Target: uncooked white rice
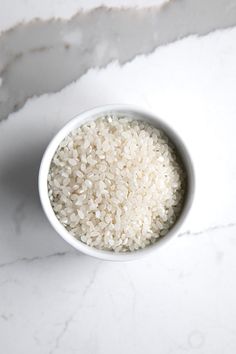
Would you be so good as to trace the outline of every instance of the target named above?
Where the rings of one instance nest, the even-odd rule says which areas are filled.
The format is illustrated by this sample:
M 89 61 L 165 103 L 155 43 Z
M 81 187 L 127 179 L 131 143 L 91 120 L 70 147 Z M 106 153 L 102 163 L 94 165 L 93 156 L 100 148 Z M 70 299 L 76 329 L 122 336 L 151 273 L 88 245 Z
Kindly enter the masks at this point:
M 174 149 L 163 132 L 146 123 L 128 117 L 104 116 L 88 123 L 73 131 L 61 142 L 52 160 L 48 177 L 48 185 L 49 195 L 53 209 L 58 219 L 72 235 L 88 245 L 100 249 L 119 252 L 132 251 L 145 247 L 165 235 L 174 223 L 180 212 L 183 201 L 185 189 L 185 175 Z

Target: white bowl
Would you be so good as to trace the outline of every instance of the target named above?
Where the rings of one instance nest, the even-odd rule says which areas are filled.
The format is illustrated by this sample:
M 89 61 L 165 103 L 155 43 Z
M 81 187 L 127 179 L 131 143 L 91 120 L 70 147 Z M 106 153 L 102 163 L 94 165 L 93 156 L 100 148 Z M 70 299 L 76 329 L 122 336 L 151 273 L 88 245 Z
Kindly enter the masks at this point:
M 42 206 L 45 213 L 50 223 L 60 236 L 72 246 L 76 249 L 88 255 L 105 260 L 120 261 L 130 261 L 144 256 L 156 250 L 176 235 L 186 218 L 191 206 L 193 198 L 195 186 L 195 180 L 193 166 L 190 156 L 181 138 L 165 123 L 154 115 L 139 108 L 127 105 L 106 105 L 89 110 L 78 115 L 64 126 L 51 141 L 46 150 L 42 159 L 39 172 L 39 193 Z M 61 141 L 74 129 L 87 122 L 95 119 L 104 114 L 110 113 L 119 113 L 131 115 L 138 119 L 148 122 L 154 126 L 163 130 L 175 146 L 185 168 L 187 175 L 187 189 L 184 204 L 181 213 L 176 222 L 167 234 L 158 240 L 153 244 L 146 247 L 146 248 L 131 252 L 117 253 L 110 251 L 105 251 L 94 248 L 87 245 L 70 234 L 57 218 L 52 208 L 49 198 L 47 180 L 51 161 Z

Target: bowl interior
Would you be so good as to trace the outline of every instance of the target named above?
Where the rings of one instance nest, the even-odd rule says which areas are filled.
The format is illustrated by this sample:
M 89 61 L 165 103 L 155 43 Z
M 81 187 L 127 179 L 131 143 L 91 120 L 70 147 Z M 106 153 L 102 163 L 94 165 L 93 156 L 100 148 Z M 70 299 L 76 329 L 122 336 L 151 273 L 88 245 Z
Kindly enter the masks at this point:
M 126 261 L 138 258 L 151 252 L 162 245 L 177 233 L 185 218 L 191 206 L 194 192 L 194 175 L 193 166 L 188 152 L 184 144 L 180 138 L 168 125 L 158 118 L 150 113 L 142 110 L 138 108 L 125 105 L 110 105 L 108 106 L 95 108 L 80 114 L 70 121 L 57 133 L 48 146 L 43 156 L 39 172 L 39 192 L 42 206 L 47 217 L 53 227 L 67 242 L 78 250 L 84 253 L 98 258 L 107 260 Z M 162 130 L 173 144 L 186 172 L 186 189 L 184 203 L 178 219 L 165 236 L 157 240 L 155 243 L 148 246 L 146 248 L 131 252 L 122 252 L 116 253 L 112 251 L 105 251 L 94 248 L 87 245 L 70 234 L 57 218 L 51 205 L 48 194 L 48 187 L 47 180 L 51 162 L 54 155 L 61 141 L 72 131 L 88 121 L 94 120 L 106 114 L 114 114 L 118 116 L 126 115 L 136 119 L 148 122 L 152 125 Z

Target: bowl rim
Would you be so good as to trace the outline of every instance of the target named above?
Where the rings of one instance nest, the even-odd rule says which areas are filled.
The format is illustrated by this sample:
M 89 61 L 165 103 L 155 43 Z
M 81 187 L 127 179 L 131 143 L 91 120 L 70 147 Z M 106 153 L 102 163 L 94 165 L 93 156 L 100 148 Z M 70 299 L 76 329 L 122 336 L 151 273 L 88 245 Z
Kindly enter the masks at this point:
M 108 105 L 98 106 L 80 113 L 66 123 L 55 135 L 49 143 L 43 155 L 39 169 L 38 182 L 39 196 L 43 210 L 50 223 L 60 236 L 73 247 L 79 251 L 90 256 L 104 260 L 117 261 L 128 261 L 138 259 L 147 255 L 153 252 L 175 237 L 182 226 L 191 208 L 195 191 L 195 174 L 192 159 L 182 139 L 177 132 L 165 122 L 153 113 L 149 111 L 134 105 L 124 104 L 110 104 Z M 60 222 L 57 218 L 54 212 L 49 199 L 47 179 L 51 161 L 61 141 L 73 130 L 80 126 L 84 123 L 95 119 L 103 114 L 112 113 L 127 113 L 134 116 L 134 118 L 141 119 L 145 117 L 144 121 L 148 121 L 155 126 L 164 131 L 167 136 L 174 145 L 183 163 L 187 173 L 187 191 L 183 208 L 180 215 L 175 223 L 164 237 L 159 239 L 153 244 L 141 249 L 131 252 L 119 252 L 100 250 L 87 245 L 70 234 Z

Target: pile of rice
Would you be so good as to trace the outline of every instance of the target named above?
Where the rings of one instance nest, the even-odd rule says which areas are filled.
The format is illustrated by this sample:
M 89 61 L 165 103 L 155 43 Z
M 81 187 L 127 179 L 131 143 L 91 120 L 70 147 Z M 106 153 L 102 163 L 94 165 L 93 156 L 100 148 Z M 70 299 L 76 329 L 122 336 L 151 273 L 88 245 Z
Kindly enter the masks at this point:
M 119 252 L 132 251 L 145 247 L 165 235 L 174 223 L 181 210 L 185 188 L 185 176 L 184 171 L 173 147 L 163 132 L 146 123 L 127 117 L 106 116 L 87 123 L 73 131 L 61 142 L 52 160 L 48 177 L 48 185 L 49 197 L 54 211 L 58 219 L 72 235 L 88 245 L 100 249 Z

